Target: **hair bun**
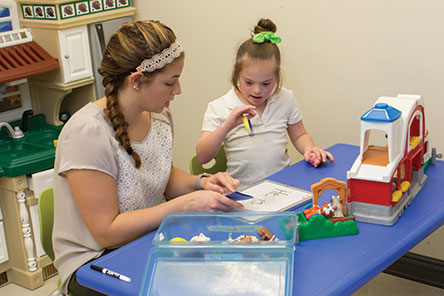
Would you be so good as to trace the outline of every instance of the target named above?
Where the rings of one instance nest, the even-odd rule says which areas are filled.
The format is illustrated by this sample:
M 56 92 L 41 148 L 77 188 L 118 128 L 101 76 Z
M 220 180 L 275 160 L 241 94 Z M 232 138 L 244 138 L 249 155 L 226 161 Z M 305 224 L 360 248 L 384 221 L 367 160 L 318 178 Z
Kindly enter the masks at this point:
M 257 24 L 254 28 L 254 34 L 257 34 L 266 31 L 270 31 L 274 33 L 277 31 L 277 28 L 273 21 L 272 21 L 269 19 L 263 19 L 263 18 L 259 20 Z

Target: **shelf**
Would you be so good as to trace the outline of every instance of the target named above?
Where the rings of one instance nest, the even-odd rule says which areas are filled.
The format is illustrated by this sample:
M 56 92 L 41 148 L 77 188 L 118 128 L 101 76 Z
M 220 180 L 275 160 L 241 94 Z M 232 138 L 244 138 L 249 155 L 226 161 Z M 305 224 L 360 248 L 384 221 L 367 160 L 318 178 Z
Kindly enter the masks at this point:
M 123 4 L 118 0 L 100 1 L 102 0 L 92 1 L 64 1 L 20 0 L 16 0 L 21 8 L 20 19 L 20 23 L 22 27 L 41 28 L 59 30 L 75 27 L 122 17 L 134 15 L 136 9 L 132 7 L 129 0 Z M 93 2 L 100 2 L 100 10 L 94 10 L 93 6 Z M 71 14 L 69 15 L 65 14 L 68 10 Z M 82 4 L 84 8 L 81 10 L 80 8 Z M 111 2 L 113 6 L 108 6 Z

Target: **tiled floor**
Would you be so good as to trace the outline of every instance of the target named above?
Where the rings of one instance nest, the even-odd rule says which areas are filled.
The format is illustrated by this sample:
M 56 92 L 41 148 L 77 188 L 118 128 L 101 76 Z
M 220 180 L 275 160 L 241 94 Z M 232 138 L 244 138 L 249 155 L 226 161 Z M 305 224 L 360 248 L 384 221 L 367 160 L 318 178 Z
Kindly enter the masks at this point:
M 444 296 L 444 289 L 441 289 L 407 280 L 383 273 L 381 273 L 353 294 L 353 296 Z M 14 284 L 9 284 L 1 288 L 0 289 L 0 295 L 15 296 L 43 296 L 50 295 L 56 288 L 57 276 L 55 276 L 45 282 L 44 286 L 33 291 L 21 287 Z

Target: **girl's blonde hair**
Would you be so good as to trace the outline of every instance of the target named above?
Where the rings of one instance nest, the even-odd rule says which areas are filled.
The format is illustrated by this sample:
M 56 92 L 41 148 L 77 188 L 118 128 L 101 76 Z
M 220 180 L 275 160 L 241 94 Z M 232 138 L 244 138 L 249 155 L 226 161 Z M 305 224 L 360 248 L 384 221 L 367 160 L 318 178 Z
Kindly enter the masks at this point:
M 131 155 L 134 160 L 136 168 L 140 168 L 141 164 L 141 159 L 137 152 L 132 149 L 127 130 L 128 128 L 128 122 L 126 121 L 118 103 L 117 96 L 119 89 L 123 85 L 126 78 L 132 72 L 136 72 L 136 68 L 145 60 L 150 58 L 168 48 L 176 39 L 174 32 L 167 26 L 157 21 L 137 21 L 123 25 L 117 32 L 112 35 L 104 51 L 101 65 L 98 71 L 103 77 L 102 83 L 105 88 L 106 104 L 106 108 L 105 113 L 111 124 L 115 132 L 115 137 L 123 148 Z M 142 72 L 149 83 L 153 79 L 155 75 L 164 69 L 164 68 L 151 72 Z
M 262 61 L 274 58 L 276 63 L 275 75 L 276 81 L 276 86 L 272 94 L 273 95 L 277 93 L 281 88 L 281 58 L 280 51 L 277 45 L 270 42 L 271 41 L 266 40 L 262 43 L 254 43 L 251 37 L 242 43 L 237 52 L 235 64 L 231 77 L 231 82 L 235 89 L 240 92 L 239 85 L 239 75 L 245 64 L 251 61 Z M 262 32 L 276 32 L 277 28 L 273 21 L 266 19 L 260 19 L 254 28 L 251 35 L 253 36 Z

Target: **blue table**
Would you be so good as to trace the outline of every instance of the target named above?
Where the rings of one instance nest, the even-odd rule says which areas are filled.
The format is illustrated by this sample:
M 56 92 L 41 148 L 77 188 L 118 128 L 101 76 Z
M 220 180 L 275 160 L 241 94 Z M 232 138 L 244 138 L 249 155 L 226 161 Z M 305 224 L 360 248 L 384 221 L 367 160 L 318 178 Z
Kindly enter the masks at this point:
M 357 222 L 359 229 L 359 235 L 346 236 L 303 241 L 296 245 L 294 260 L 294 272 L 293 295 L 346 295 L 351 294 L 389 266 L 438 228 L 444 224 L 444 194 L 442 188 L 444 181 L 444 162 L 438 160 L 435 165 L 430 165 L 426 172 L 428 179 L 427 183 L 394 226 L 386 226 Z M 78 281 L 83 285 L 111 295 L 138 295 L 149 250 L 153 247 L 152 240 L 155 233 L 151 233 L 125 246 L 90 263 L 102 266 L 131 277 L 132 283 L 127 283 L 105 275 L 91 269 L 88 263 L 80 269 L 77 274 Z M 311 185 L 327 177 L 332 177 L 342 181 L 346 181 L 346 173 L 359 153 L 359 147 L 345 144 L 336 144 L 327 149 L 334 155 L 336 161 L 332 164 L 327 164 L 315 169 L 303 160 L 267 178 L 282 183 L 309 190 Z M 302 206 L 293 210 L 300 212 Z

